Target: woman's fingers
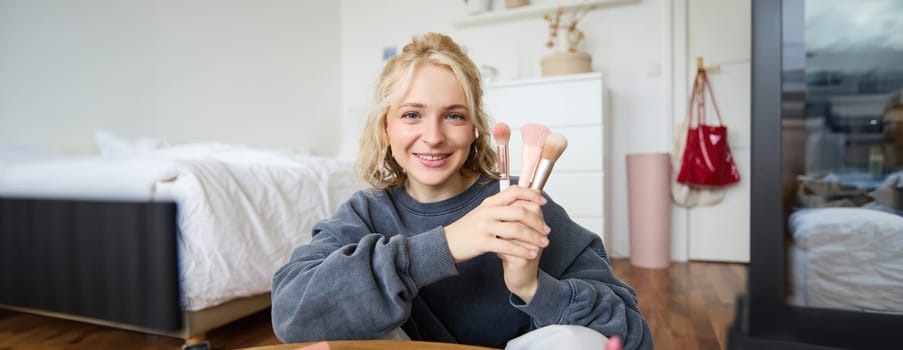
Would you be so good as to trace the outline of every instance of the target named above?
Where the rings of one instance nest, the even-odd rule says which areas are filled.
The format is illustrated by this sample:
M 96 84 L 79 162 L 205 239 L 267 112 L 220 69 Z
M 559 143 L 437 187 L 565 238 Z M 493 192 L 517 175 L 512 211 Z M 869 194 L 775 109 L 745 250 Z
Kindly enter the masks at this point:
M 511 186 L 506 190 L 486 199 L 485 203 L 495 206 L 502 206 L 509 205 L 519 200 L 533 202 L 543 206 L 547 201 L 538 191 L 519 186 Z
M 505 222 L 493 219 L 488 220 L 481 215 L 473 215 L 469 214 L 444 228 L 447 243 L 453 259 L 457 263 L 469 260 L 476 256 L 490 252 L 514 255 L 528 259 L 536 256 L 539 248 L 547 246 L 548 242 L 544 234 L 540 233 L 518 221 Z M 519 241 L 520 245 L 512 242 Z
M 460 219 L 444 227 L 446 237 L 451 255 L 456 262 L 467 261 L 481 254 L 490 252 L 515 256 L 527 259 L 535 258 L 540 250 L 549 244 L 546 236 L 551 230 L 544 222 L 541 206 L 547 202 L 540 192 L 520 187 L 514 186 L 485 200 L 482 204 Z
M 511 256 L 524 259 L 533 259 L 537 257 L 539 253 L 539 248 L 527 248 L 523 245 L 515 243 L 515 242 L 503 239 L 492 239 L 488 245 L 489 251 L 495 252 L 498 256 Z
M 519 222 L 496 222 L 491 229 L 495 236 L 504 239 L 520 242 L 531 247 L 540 248 L 548 246 L 549 242 L 548 238 L 543 234 L 536 231 L 533 228 L 526 226 Z
M 514 265 L 514 266 L 526 264 L 528 262 L 533 259 L 538 259 L 538 257 L 527 259 L 520 257 L 509 255 L 501 254 L 497 254 L 501 260 Z M 530 245 L 517 241 L 508 241 L 529 250 L 533 250 L 537 247 Z M 542 249 L 540 248 L 537 252 L 537 256 L 542 254 Z
M 544 234 L 548 234 L 551 232 L 551 228 L 545 223 L 544 217 L 541 206 L 533 202 L 523 201 L 517 201 L 510 206 L 520 207 L 526 210 L 525 216 L 529 217 L 527 225 Z
M 540 207 L 534 203 L 520 201 L 512 205 L 498 207 L 493 213 L 493 219 L 497 221 L 510 222 L 519 222 L 539 233 L 546 234 L 550 233 L 550 228 L 545 224 Z

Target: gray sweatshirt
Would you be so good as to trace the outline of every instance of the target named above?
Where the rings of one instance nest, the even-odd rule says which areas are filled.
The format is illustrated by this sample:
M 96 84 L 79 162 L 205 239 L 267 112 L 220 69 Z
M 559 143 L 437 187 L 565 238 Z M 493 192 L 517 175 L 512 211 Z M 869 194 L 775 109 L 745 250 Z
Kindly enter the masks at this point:
M 550 199 L 542 209 L 546 223 L 551 228 L 550 243 L 541 254 L 538 289 L 528 305 L 505 288 L 501 260 L 494 254 L 486 254 L 462 263 L 454 264 L 442 229 L 478 206 L 486 198 L 498 192 L 498 182 L 484 177 L 461 194 L 441 202 L 419 203 L 399 187 L 379 191 L 359 192 L 340 207 L 334 216 L 315 225 L 311 242 L 295 249 L 289 262 L 275 273 L 272 289 L 272 317 L 275 334 L 284 342 L 379 338 L 400 326 L 412 339 L 498 347 L 503 347 L 507 341 L 539 327 L 558 324 L 580 325 L 594 329 L 607 336 L 620 335 L 626 349 L 653 349 L 651 333 L 638 308 L 636 292 L 613 275 L 600 237 L 573 222 L 563 208 Z

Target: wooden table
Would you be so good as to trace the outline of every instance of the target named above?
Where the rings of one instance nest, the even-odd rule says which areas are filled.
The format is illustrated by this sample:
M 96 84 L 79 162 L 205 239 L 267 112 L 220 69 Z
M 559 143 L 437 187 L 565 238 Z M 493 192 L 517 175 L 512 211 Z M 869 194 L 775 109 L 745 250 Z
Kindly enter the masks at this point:
M 328 350 L 431 350 L 493 350 L 490 348 L 476 346 L 446 343 L 436 342 L 410 341 L 384 340 L 351 340 L 349 341 L 331 341 L 325 342 L 329 345 Z M 317 342 L 310 342 L 306 343 L 299 343 L 265 346 L 256 347 L 244 349 L 247 350 L 295 350 L 305 346 L 317 344 Z M 324 350 L 328 348 L 320 346 L 318 347 L 312 347 L 311 350 Z

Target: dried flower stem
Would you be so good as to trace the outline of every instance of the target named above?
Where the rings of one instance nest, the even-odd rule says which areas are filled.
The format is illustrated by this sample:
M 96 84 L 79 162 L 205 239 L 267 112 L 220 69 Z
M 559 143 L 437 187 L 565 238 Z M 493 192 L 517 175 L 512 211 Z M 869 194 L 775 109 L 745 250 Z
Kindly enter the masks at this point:
M 567 49 L 568 52 L 577 52 L 577 47 L 585 38 L 584 32 L 578 29 L 577 25 L 590 10 L 594 9 L 594 6 L 585 4 L 571 14 L 569 20 L 566 25 L 562 24 L 561 18 L 564 14 L 564 7 L 558 6 L 554 15 L 548 14 L 544 15 L 544 20 L 549 23 L 549 37 L 546 43 L 546 48 L 555 49 L 558 45 L 558 39 L 559 29 L 566 29 Z

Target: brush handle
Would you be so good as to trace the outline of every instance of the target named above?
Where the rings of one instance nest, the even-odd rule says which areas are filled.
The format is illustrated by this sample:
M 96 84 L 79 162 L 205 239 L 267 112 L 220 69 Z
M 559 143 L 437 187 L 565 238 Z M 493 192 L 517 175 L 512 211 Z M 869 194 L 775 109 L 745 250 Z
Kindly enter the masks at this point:
M 499 175 L 500 191 L 504 191 L 506 189 L 510 186 L 510 174 L 509 151 L 507 145 L 501 144 L 497 146 L 497 150 L 499 162 Z
M 529 187 L 535 170 L 538 164 L 541 154 L 541 148 L 525 145 L 522 150 L 522 164 L 521 175 L 518 181 L 518 185 L 524 187 Z
M 538 165 L 530 185 L 530 188 L 535 190 L 542 191 L 551 173 L 554 163 L 546 159 L 541 159 Z

